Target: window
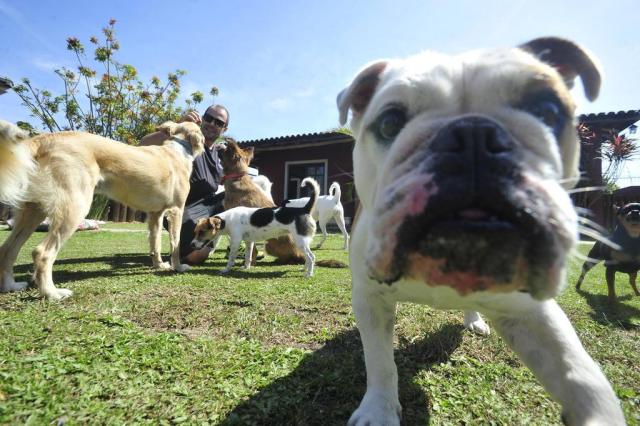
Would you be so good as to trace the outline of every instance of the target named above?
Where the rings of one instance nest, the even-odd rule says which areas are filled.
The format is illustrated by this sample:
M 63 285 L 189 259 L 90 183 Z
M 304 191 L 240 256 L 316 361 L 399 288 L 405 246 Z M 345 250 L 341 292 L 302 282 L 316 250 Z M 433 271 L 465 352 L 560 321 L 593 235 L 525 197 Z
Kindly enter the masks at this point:
M 327 160 L 313 160 L 315 161 L 295 162 L 288 162 L 284 165 L 286 166 L 285 175 L 286 179 L 285 184 L 285 198 L 292 199 L 308 196 L 308 188 L 300 188 L 300 184 L 305 177 L 312 177 L 317 181 L 320 187 L 320 195 L 325 193 L 326 183 Z

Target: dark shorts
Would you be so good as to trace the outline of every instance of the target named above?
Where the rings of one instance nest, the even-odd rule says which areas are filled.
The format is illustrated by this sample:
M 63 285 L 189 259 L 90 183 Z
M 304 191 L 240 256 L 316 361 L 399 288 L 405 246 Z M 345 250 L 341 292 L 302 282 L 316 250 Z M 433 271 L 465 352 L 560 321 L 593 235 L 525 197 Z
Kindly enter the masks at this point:
M 223 211 L 224 209 L 222 202 L 224 198 L 224 192 L 203 199 L 194 201 L 185 206 L 180 235 L 180 258 L 182 259 L 194 250 L 191 245 L 194 238 L 194 232 L 197 221 L 202 218 L 208 218 Z M 163 222 L 165 229 L 167 229 L 168 225 L 166 217 Z

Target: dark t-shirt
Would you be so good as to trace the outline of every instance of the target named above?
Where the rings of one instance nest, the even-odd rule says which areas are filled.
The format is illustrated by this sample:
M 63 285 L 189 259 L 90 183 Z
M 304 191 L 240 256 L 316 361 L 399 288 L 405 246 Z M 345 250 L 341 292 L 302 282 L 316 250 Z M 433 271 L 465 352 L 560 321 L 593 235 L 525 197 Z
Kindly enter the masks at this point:
M 206 147 L 203 153 L 194 159 L 192 173 L 190 179 L 190 191 L 186 201 L 186 205 L 206 198 L 213 197 L 218 188 L 219 183 L 223 174 L 222 167 L 218 154 L 218 146 L 216 143 L 211 150 Z

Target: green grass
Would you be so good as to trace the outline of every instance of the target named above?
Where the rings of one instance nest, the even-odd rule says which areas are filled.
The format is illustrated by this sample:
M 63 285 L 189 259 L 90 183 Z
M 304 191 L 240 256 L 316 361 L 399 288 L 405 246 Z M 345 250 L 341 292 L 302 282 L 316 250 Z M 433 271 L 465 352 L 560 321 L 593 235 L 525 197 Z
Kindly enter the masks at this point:
M 222 253 L 184 274 L 151 272 L 145 232 L 114 232 L 120 229 L 144 231 L 144 224 L 107 224 L 111 231 L 77 233 L 63 248 L 53 272 L 57 286 L 74 290 L 74 296 L 58 304 L 41 300 L 35 290 L 0 295 L 0 424 L 226 424 L 279 424 L 320 425 L 344 424 L 364 393 L 365 377 L 361 346 L 350 305 L 350 279 L 348 269 L 317 268 L 315 277 L 306 280 L 298 266 L 279 266 L 263 262 L 250 271 L 235 270 L 226 278 L 216 274 L 225 264 Z M 551 400 L 532 375 L 494 333 L 485 339 L 462 330 L 462 312 L 433 310 L 424 306 L 404 304 L 398 310 L 396 358 L 399 370 L 405 424 L 501 424 L 559 424 L 559 406 Z M 573 288 L 582 262 L 576 261 L 571 264 L 570 286 L 559 299 L 590 354 L 599 362 L 620 398 L 629 424 L 640 424 L 640 298 L 633 297 L 625 275 L 618 275 L 619 304 L 608 306 L 602 265 L 591 270 L 579 295 Z M 319 259 L 347 260 L 340 235 L 333 235 L 322 250 L 315 251 Z M 44 234 L 35 234 L 22 251 L 15 270 L 18 280 L 26 279 L 31 269 L 30 251 Z M 0 242 L 9 234 L 2 230 Z

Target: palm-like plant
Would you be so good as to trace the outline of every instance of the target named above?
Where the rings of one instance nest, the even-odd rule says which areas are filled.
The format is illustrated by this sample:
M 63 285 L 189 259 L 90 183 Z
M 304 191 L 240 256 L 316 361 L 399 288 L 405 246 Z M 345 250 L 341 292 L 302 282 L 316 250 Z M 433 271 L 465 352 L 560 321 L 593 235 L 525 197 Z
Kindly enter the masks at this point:
M 613 184 L 619 177 L 624 163 L 632 158 L 640 152 L 640 149 L 636 143 L 636 139 L 626 136 L 612 129 L 609 130 L 607 139 L 601 145 L 600 152 L 601 158 L 607 161 L 607 166 L 603 174 L 603 179 L 606 184 Z

